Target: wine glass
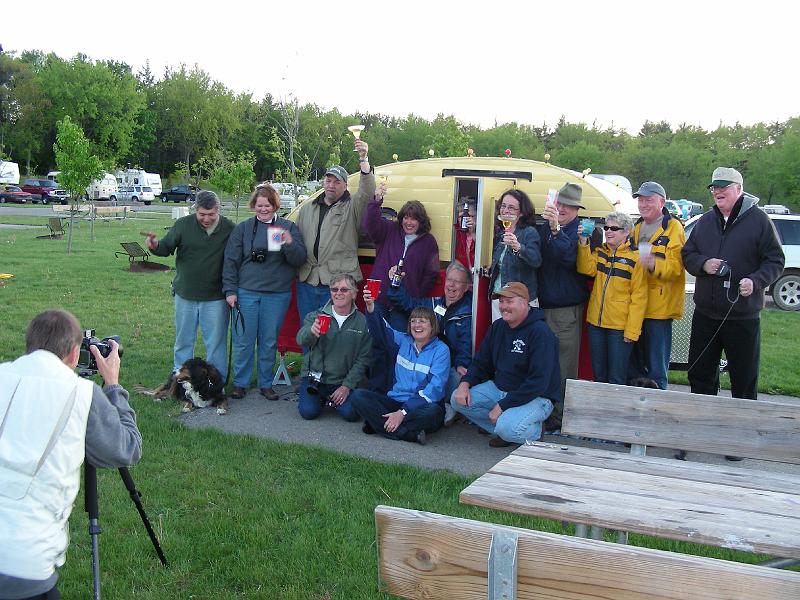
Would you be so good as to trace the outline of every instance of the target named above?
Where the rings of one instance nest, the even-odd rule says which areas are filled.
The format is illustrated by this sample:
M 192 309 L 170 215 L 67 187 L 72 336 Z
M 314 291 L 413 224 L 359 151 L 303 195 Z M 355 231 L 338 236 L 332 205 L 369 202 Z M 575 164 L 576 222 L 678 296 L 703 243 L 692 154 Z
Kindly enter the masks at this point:
M 362 132 L 365 128 L 365 126 L 361 125 L 353 125 L 348 127 L 348 129 L 352 134 L 354 136 L 355 140 L 359 140 Z
M 510 229 L 514 221 L 513 217 L 501 215 L 498 215 L 498 220 L 500 220 L 503 226 L 506 231 Z

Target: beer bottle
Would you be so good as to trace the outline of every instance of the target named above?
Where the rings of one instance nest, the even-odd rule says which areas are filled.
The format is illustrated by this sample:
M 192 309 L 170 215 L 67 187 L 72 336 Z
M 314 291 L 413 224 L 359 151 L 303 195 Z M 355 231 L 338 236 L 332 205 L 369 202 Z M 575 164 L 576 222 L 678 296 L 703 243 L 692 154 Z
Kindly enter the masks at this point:
M 468 202 L 465 202 L 462 209 L 460 216 L 459 227 L 462 232 L 466 232 L 469 228 L 468 224 L 469 216 L 468 206 Z
M 400 287 L 401 282 L 403 275 L 402 276 L 403 263 L 403 259 L 401 258 L 398 263 L 393 277 L 392 278 L 390 284 L 391 287 L 396 289 Z

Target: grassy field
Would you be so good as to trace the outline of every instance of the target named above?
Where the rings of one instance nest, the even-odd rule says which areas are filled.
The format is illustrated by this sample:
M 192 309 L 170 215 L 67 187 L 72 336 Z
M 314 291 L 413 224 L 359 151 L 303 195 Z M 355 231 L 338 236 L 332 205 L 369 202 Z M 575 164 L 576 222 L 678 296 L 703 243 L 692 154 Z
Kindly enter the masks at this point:
M 458 494 L 471 480 L 458 475 L 383 464 L 319 449 L 209 431 L 186 430 L 175 420 L 176 407 L 173 403 L 155 404 L 149 397 L 132 393 L 131 402 L 137 411 L 145 445 L 142 464 L 130 469 L 171 566 L 162 569 L 118 474 L 100 471 L 101 570 L 105 598 L 182 599 L 215 599 L 238 598 L 341 600 L 379 598 L 372 510 L 379 503 L 551 531 L 565 531 L 561 523 L 515 516 L 457 504 Z M 47 307 L 65 307 L 76 314 L 85 328 L 95 328 L 98 335 L 121 334 L 124 348 L 122 382 L 130 391 L 136 383 L 150 388 L 161 382 L 170 369 L 173 334 L 169 273 L 129 274 L 126 258 L 113 258 L 122 241 L 140 240 L 142 230 L 162 231 L 172 222 L 163 216 L 147 221 L 96 223 L 97 242 L 90 242 L 87 222 L 76 229 L 72 256 L 65 255 L 66 240 L 36 240 L 45 230 L 0 230 L 0 271 L 15 275 L 0 288 L 4 327 L 0 328 L 0 361 L 12 360 L 24 350 L 24 330 L 31 317 Z M 763 320 L 762 387 L 800 395 L 800 387 L 788 341 L 800 336 L 800 315 L 770 311 Z M 71 519 L 71 545 L 60 588 L 65 599 L 91 597 L 90 546 L 86 518 L 80 497 Z M 707 547 L 631 535 L 634 544 L 751 562 L 758 557 Z M 2 222 L 45 223 L 44 217 L 3 217 Z

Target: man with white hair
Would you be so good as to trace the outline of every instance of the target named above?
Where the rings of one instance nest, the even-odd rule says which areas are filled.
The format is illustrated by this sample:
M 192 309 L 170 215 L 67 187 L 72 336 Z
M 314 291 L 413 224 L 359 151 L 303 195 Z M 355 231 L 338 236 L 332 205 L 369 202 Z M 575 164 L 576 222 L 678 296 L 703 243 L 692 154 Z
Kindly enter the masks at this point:
M 697 278 L 694 298 L 695 306 L 690 341 L 688 378 L 693 393 L 716 395 L 719 387 L 719 361 L 723 350 L 728 361 L 732 395 L 741 398 L 757 399 L 760 347 L 760 313 L 764 306 L 765 289 L 779 277 L 783 270 L 785 258 L 774 226 L 766 213 L 758 208 L 758 198 L 743 191 L 743 176 L 733 168 L 719 167 L 714 170 L 709 187 L 715 205 L 698 220 L 681 254 L 687 270 Z

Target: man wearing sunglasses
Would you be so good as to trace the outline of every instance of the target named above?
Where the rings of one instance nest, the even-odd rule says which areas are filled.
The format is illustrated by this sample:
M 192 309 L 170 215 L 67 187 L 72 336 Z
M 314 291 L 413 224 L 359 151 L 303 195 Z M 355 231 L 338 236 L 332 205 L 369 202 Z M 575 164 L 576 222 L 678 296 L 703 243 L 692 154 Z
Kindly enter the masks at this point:
M 313 311 L 305 316 L 304 324 L 297 334 L 297 342 L 310 350 L 303 357 L 299 390 L 299 415 L 308 420 L 318 418 L 324 406 L 331 406 L 344 420 L 355 421 L 360 418 L 349 401 L 350 392 L 355 389 L 364 376 L 369 365 L 372 342 L 364 315 L 355 307 L 356 282 L 350 274 L 333 274 L 330 280 L 330 301 L 317 311 Z
M 685 269 L 697 278 L 694 298 L 695 306 L 690 341 L 688 378 L 693 393 L 716 395 L 719 387 L 719 361 L 724 350 L 728 362 L 733 397 L 757 399 L 760 350 L 760 313 L 765 304 L 765 289 L 779 277 L 783 270 L 785 258 L 775 229 L 767 214 L 758 208 L 758 198 L 743 191 L 743 176 L 733 168 L 719 167 L 714 170 L 709 187 L 715 205 L 698 220 L 682 252 Z

